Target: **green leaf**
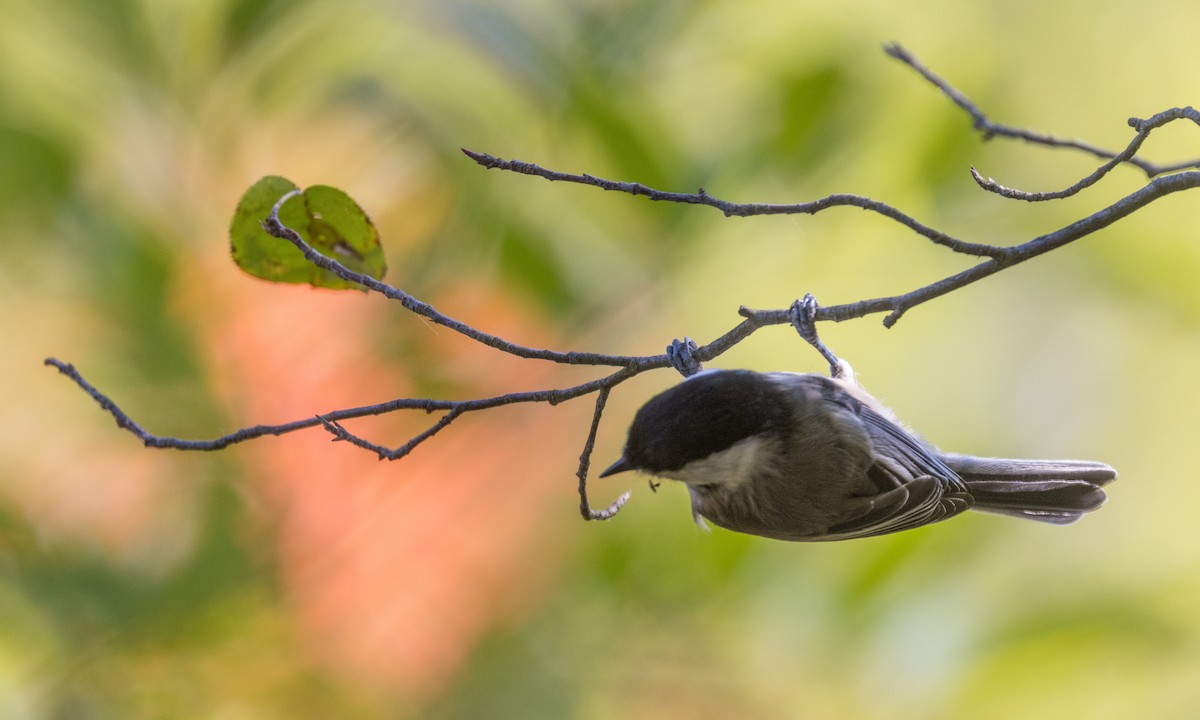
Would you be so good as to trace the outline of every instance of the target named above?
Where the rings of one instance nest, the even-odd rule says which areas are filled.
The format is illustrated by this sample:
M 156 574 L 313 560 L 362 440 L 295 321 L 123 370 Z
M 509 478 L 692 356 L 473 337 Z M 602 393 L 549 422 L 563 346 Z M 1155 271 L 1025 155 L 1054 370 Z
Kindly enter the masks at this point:
M 322 254 L 338 261 L 349 269 L 381 280 L 387 267 L 377 231 L 365 212 L 345 193 L 335 188 L 320 185 L 307 188 L 302 194 L 288 199 L 279 211 L 279 219 L 286 226 L 294 230 L 311 246 Z M 334 274 L 310 263 L 297 248 L 287 241 L 270 235 L 259 224 L 269 216 L 272 208 L 283 195 L 296 189 L 296 185 L 282 177 L 268 175 L 255 183 L 240 200 L 230 227 L 232 257 L 239 267 L 249 274 L 272 282 L 303 283 L 332 289 L 361 288 L 358 284 L 345 281 Z

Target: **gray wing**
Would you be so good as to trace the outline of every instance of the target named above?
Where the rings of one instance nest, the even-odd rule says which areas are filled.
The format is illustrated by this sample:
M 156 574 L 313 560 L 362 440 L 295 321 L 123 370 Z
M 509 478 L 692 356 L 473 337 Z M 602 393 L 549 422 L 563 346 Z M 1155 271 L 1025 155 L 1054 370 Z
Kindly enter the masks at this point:
M 871 440 L 877 460 L 867 472 L 879 492 L 872 496 L 855 499 L 849 512 L 841 521 L 829 528 L 822 540 L 837 540 L 881 535 L 937 522 L 962 512 L 972 505 L 971 497 L 963 480 L 941 458 L 939 454 L 899 425 L 863 404 L 855 402 L 854 410 Z

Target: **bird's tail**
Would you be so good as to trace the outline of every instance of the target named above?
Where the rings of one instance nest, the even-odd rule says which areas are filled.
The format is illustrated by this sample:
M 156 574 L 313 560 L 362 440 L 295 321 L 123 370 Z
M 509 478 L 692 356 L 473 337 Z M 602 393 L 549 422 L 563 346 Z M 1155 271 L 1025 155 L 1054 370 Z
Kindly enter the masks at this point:
M 1054 524 L 1071 524 L 1084 514 L 1100 507 L 1107 500 L 1102 486 L 1117 478 L 1113 467 L 1098 462 L 1067 460 L 1019 460 L 984 458 L 945 453 L 942 459 L 963 478 L 974 501 L 972 508 L 976 510 L 1031 519 Z

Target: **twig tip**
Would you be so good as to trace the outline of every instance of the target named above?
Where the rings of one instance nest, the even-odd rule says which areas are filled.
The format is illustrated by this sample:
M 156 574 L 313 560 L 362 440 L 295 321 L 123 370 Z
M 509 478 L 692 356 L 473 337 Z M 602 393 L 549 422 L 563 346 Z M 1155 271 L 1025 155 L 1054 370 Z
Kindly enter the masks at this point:
M 491 168 L 495 166 L 498 160 L 495 157 L 485 153 L 476 152 L 469 149 L 460 147 L 460 151 L 476 163 L 486 168 Z
M 886 54 L 894 58 L 908 63 L 912 55 L 901 45 L 896 41 L 884 42 L 882 46 Z

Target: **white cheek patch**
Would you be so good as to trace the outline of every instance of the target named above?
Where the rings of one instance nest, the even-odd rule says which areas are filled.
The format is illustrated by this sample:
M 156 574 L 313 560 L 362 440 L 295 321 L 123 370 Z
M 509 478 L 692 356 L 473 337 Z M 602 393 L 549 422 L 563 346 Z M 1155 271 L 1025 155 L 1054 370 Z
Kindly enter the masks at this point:
M 737 487 L 748 481 L 757 465 L 762 452 L 763 440 L 757 437 L 748 437 L 725 449 L 700 460 L 692 461 L 679 470 L 661 473 L 665 477 L 681 481 L 690 485 L 712 484 L 717 483 L 729 488 Z

